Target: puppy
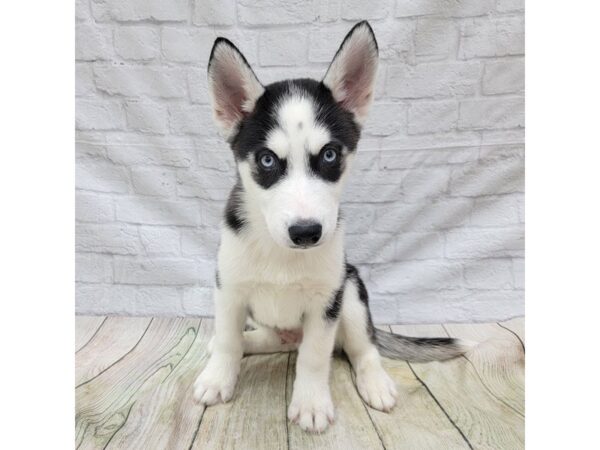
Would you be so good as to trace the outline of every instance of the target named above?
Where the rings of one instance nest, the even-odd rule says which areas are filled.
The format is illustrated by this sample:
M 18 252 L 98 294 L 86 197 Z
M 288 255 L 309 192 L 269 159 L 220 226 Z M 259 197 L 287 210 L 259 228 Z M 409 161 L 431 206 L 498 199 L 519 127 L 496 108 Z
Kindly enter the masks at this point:
M 329 387 L 330 362 L 334 348 L 342 350 L 349 358 L 356 376 L 357 389 L 365 402 L 377 410 L 388 411 L 395 405 L 396 387 L 383 368 L 380 356 L 417 361 L 440 360 L 454 357 L 466 351 L 466 344 L 450 338 L 410 338 L 374 329 L 369 308 L 367 291 L 356 268 L 346 261 L 344 249 L 344 222 L 339 210 L 340 196 L 354 159 L 361 130 L 371 104 L 378 62 L 378 46 L 371 26 L 365 20 L 354 26 L 342 42 L 322 81 L 295 78 L 263 86 L 240 51 L 227 39 L 219 38 L 215 41 L 208 66 L 208 82 L 215 121 L 233 151 L 238 176 L 226 206 L 218 257 L 215 296 L 215 335 L 210 359 L 194 384 L 194 398 L 207 406 L 232 398 L 243 354 L 298 350 L 297 367 L 288 417 L 306 431 L 321 432 L 334 420 L 334 410 Z M 248 319 L 253 329 L 245 329 Z

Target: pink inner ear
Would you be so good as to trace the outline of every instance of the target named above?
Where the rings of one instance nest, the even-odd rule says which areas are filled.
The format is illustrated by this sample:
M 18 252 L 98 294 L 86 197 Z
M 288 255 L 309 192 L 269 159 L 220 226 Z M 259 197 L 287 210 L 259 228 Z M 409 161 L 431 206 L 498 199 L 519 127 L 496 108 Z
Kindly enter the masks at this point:
M 235 73 L 225 73 L 226 70 L 216 69 L 214 75 L 215 83 L 214 87 L 215 103 L 215 109 L 218 117 L 230 126 L 231 126 L 244 117 L 243 105 L 247 98 L 243 88 L 243 80 Z

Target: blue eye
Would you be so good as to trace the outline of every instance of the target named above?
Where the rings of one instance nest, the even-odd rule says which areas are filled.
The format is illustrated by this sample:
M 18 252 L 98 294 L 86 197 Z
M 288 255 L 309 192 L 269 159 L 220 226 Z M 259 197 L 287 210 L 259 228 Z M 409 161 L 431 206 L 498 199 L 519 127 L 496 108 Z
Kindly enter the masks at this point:
M 334 149 L 328 148 L 323 152 L 323 160 L 327 163 L 331 163 L 335 162 L 338 156 L 338 154 Z
M 264 152 L 259 158 L 259 162 L 260 164 L 263 168 L 268 170 L 274 168 L 274 167 L 276 163 L 276 157 L 270 152 Z

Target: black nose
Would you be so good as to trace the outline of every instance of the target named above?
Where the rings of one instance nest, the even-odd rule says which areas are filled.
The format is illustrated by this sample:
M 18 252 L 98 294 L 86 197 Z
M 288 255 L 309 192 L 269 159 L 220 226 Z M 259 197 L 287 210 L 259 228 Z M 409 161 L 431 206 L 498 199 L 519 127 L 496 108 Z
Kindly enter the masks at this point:
M 293 243 L 299 246 L 311 246 L 316 244 L 320 239 L 322 231 L 322 226 L 318 223 L 310 221 L 301 221 L 288 228 L 289 236 Z

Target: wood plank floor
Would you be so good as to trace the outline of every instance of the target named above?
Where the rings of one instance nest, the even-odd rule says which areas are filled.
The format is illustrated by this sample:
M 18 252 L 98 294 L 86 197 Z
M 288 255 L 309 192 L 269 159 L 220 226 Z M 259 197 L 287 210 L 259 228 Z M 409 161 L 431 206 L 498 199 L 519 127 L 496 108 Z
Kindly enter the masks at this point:
M 335 356 L 331 378 L 332 394 L 336 409 L 336 423 L 323 434 L 312 435 L 287 422 L 286 411 L 291 395 L 296 355 L 292 353 L 248 356 L 243 359 L 240 377 L 233 401 L 204 409 L 192 401 L 192 383 L 207 361 L 206 346 L 213 332 L 213 321 L 208 319 L 108 317 L 78 317 L 76 321 L 76 448 L 81 449 L 372 449 L 524 449 L 524 320 L 520 318 L 500 323 L 391 326 L 392 331 L 417 336 L 453 336 L 475 341 L 479 344 L 463 357 L 444 362 L 414 363 L 384 359 L 385 368 L 397 383 L 399 395 L 397 406 L 388 415 L 365 406 L 354 387 L 354 375 L 347 360 Z

